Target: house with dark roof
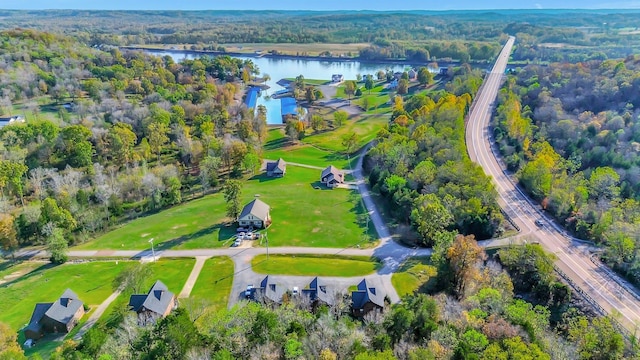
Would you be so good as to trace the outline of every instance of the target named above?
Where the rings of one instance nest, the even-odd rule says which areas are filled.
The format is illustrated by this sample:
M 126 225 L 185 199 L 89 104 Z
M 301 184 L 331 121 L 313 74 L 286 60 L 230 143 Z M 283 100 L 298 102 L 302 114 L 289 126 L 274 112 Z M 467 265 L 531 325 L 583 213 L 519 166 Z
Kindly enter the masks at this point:
M 46 333 L 67 333 L 74 328 L 85 313 L 83 301 L 79 300 L 78 295 L 69 289 L 66 289 L 60 298 L 52 303 L 38 303 L 35 307 L 28 325 L 24 330 L 25 337 L 28 339 L 39 339 Z
M 284 295 L 287 291 L 286 287 L 278 283 L 276 278 L 268 274 L 260 283 L 259 287 L 255 287 L 254 293 L 255 298 L 264 302 L 269 302 L 279 304 L 281 303 Z
M 307 296 L 313 308 L 315 308 L 320 305 L 328 305 L 330 306 L 336 304 L 336 296 L 337 294 L 333 285 L 327 281 L 319 277 L 315 277 L 309 284 L 307 288 L 302 289 L 301 294 L 303 296 Z
M 320 181 L 328 187 L 331 188 L 335 188 L 340 184 L 344 183 L 344 173 L 332 165 L 330 165 L 322 171 Z
M 241 213 L 238 219 L 239 226 L 253 228 L 264 228 L 268 227 L 271 223 L 270 210 L 270 206 L 258 199 L 254 199 L 243 208 Z
M 286 171 L 286 162 L 281 158 L 274 162 L 267 162 L 266 167 L 266 172 L 267 176 L 272 177 L 282 177 L 285 175 Z
M 175 297 L 174 293 L 170 292 L 165 284 L 158 280 L 153 285 L 150 289 L 147 294 L 132 294 L 129 301 L 129 306 L 131 310 L 136 312 L 138 317 L 138 324 L 141 326 L 145 326 L 151 324 L 155 324 L 157 320 L 163 318 L 168 315 L 171 311 L 177 307 L 176 297 Z
M 8 125 L 20 123 L 24 123 L 26 121 L 25 120 L 24 116 L 20 115 L 14 115 L 16 116 L 4 117 L 0 117 L 0 128 L 1 128 Z
M 357 285 L 357 290 L 353 291 L 351 295 L 352 299 L 352 314 L 357 317 L 362 317 L 372 311 L 382 312 L 384 310 L 385 304 L 384 300 L 385 296 L 384 292 L 370 280 L 364 279 Z

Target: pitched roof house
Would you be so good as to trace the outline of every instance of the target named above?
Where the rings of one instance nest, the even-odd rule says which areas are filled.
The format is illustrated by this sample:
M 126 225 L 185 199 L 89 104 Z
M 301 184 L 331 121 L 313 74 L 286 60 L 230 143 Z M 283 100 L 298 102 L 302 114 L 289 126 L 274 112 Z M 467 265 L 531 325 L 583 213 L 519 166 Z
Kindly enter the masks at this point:
M 363 316 L 372 311 L 383 311 L 385 304 L 384 300 L 385 296 L 382 290 L 374 285 L 371 280 L 363 279 L 357 286 L 357 290 L 352 292 L 352 314 L 358 317 Z
M 344 183 L 344 173 L 332 165 L 330 165 L 322 171 L 320 181 L 328 187 L 333 188 L 339 184 Z
M 267 162 L 266 167 L 267 176 L 272 177 L 282 177 L 285 175 L 286 171 L 286 162 L 281 158 L 280 157 L 277 161 L 273 162 Z
M 415 79 L 417 78 L 417 74 L 418 74 L 416 70 L 413 68 L 408 71 L 408 75 L 409 79 Z
M 269 301 L 278 304 L 282 302 L 283 295 L 285 294 L 287 290 L 285 286 L 279 284 L 273 276 L 268 275 L 260 282 L 260 286 L 255 289 L 255 293 L 264 301 Z
M 313 306 L 317 306 L 321 304 L 330 305 L 334 305 L 336 301 L 336 294 L 334 286 L 325 280 L 316 276 L 309 284 L 308 287 L 302 290 L 302 295 L 308 297 Z
M 52 303 L 38 303 L 35 307 L 28 325 L 24 330 L 26 339 L 38 339 L 46 333 L 68 333 L 77 324 L 79 320 L 85 313 L 83 303 L 72 290 L 66 289 L 59 299 Z
M 239 225 L 244 227 L 267 228 L 271 223 L 270 210 L 270 206 L 258 199 L 254 199 L 244 207 L 238 219 Z
M 171 311 L 177 307 L 176 298 L 174 294 L 168 290 L 167 286 L 159 280 L 157 280 L 150 289 L 147 294 L 132 294 L 129 301 L 129 307 L 138 314 L 138 324 L 142 326 L 155 323 L 158 319 L 163 318 L 168 315 Z
M 4 117 L 0 117 L 0 128 L 12 124 L 20 123 L 24 123 L 26 121 L 25 120 L 24 116 L 20 115 L 14 115 L 16 116 Z

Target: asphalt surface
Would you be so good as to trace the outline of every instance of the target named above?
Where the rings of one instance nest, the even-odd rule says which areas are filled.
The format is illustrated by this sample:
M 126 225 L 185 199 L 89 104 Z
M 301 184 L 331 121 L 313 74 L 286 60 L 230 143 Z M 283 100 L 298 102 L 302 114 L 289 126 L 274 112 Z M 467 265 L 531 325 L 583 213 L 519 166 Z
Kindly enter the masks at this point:
M 482 87 L 476 98 L 469 115 L 466 131 L 466 142 L 470 158 L 482 166 L 485 172 L 493 177 L 499 196 L 499 203 L 508 216 L 520 227 L 521 236 L 540 243 L 546 250 L 555 254 L 557 258 L 556 265 L 578 288 L 590 297 L 608 314 L 615 314 L 620 324 L 633 333 L 640 320 L 640 298 L 635 288 L 625 282 L 605 266 L 594 260 L 586 247 L 567 235 L 564 231 L 546 217 L 539 209 L 516 185 L 499 162 L 492 144 L 489 124 L 495 100 L 504 76 L 507 63 L 515 38 L 511 37 L 501 52 L 493 69 L 486 77 Z M 536 225 L 536 220 L 541 221 L 541 226 Z

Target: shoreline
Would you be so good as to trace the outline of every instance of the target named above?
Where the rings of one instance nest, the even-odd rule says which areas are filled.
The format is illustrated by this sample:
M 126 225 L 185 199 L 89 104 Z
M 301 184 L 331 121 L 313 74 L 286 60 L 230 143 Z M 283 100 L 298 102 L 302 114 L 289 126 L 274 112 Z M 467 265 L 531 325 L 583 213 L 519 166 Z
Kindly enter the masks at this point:
M 227 55 L 233 57 L 263 58 L 297 60 L 314 61 L 339 62 L 361 62 L 377 64 L 386 64 L 407 65 L 420 67 L 421 66 L 426 66 L 430 63 L 434 62 L 448 66 L 460 66 L 462 63 L 456 60 L 438 61 L 419 62 L 410 60 L 396 59 L 361 59 L 356 57 L 352 58 L 325 56 L 313 56 L 263 53 L 261 54 L 252 53 L 234 52 L 226 52 L 211 50 L 197 50 L 165 49 L 150 48 L 138 46 L 119 46 L 119 50 L 142 51 L 150 53 L 164 53 L 194 55 L 209 55 L 216 56 Z M 490 65 L 491 61 L 470 61 L 469 65 Z

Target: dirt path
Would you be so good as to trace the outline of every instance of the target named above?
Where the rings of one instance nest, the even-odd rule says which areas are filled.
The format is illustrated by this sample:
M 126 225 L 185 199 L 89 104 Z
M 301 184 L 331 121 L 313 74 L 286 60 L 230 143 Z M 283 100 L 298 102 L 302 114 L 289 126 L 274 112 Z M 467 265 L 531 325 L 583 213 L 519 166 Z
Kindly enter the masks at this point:
M 83 335 L 92 327 L 93 327 L 103 314 L 112 302 L 122 293 L 120 289 L 114 292 L 98 306 L 81 328 L 73 338 L 75 340 L 80 340 Z
M 207 256 L 196 256 L 196 261 L 193 268 L 178 297 L 181 298 L 188 298 L 197 280 L 206 260 L 210 257 Z

